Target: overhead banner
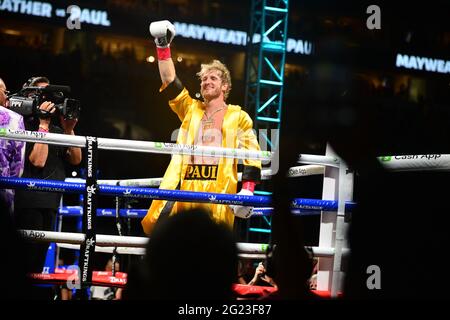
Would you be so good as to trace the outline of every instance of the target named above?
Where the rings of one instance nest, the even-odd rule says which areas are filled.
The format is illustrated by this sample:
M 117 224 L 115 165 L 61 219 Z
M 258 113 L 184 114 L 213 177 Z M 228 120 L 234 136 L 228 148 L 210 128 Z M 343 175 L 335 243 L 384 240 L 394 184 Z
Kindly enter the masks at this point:
M 55 5 L 49 2 L 18 0 L 0 0 L 0 11 L 30 16 L 53 19 L 51 18 L 64 18 L 68 27 L 76 22 L 83 24 L 88 24 L 107 27 L 111 27 L 111 22 L 108 16 L 108 12 L 104 10 L 97 10 L 76 5 L 70 5 L 66 7 L 62 4 Z
M 123 30 L 124 29 L 120 21 L 113 25 L 111 17 L 113 15 L 111 11 L 90 8 L 81 4 L 73 5 L 68 1 L 54 2 L 15 0 L 0 0 L 0 12 L 15 14 L 58 21 L 63 20 L 69 30 L 83 30 L 84 24 L 109 28 L 113 27 L 117 30 Z M 246 31 L 228 29 L 217 27 L 186 23 L 175 21 L 174 24 L 177 32 L 177 36 L 202 41 L 226 44 L 240 46 L 246 46 L 248 37 Z M 286 52 L 295 54 L 308 55 L 312 54 L 312 43 L 302 39 L 298 39 L 288 38 L 286 44 Z M 255 34 L 253 38 L 253 43 L 258 43 L 260 40 L 260 34 Z M 122 18 L 115 15 L 114 18 Z
M 396 57 L 396 67 L 400 68 L 401 67 L 408 69 L 410 69 L 428 72 L 443 73 L 450 73 L 450 61 L 448 60 L 425 57 L 416 56 L 403 54 L 398 53 Z
M 222 28 L 179 22 L 175 21 L 174 23 L 177 35 L 186 38 L 226 44 L 231 44 L 241 46 L 246 46 L 248 37 L 246 32 L 238 30 L 234 30 Z M 310 55 L 312 52 L 312 43 L 305 40 L 288 38 L 286 45 L 286 52 L 305 55 Z M 253 43 L 256 43 L 260 42 L 260 34 L 255 34 L 253 38 Z

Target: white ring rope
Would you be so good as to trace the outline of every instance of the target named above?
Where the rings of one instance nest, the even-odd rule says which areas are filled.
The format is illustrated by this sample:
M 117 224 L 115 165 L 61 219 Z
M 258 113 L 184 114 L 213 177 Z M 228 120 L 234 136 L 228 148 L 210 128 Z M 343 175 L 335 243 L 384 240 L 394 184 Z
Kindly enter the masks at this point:
M 125 254 L 132 255 L 145 255 L 145 248 L 126 247 L 104 247 L 96 246 L 95 248 L 95 252 L 106 253 L 113 253 L 114 249 L 115 248 L 117 253 L 120 254 L 127 255 Z M 57 243 L 55 244 L 60 248 L 76 250 L 80 250 L 80 246 L 79 244 Z
M 85 234 L 79 233 L 72 233 L 48 231 L 32 230 L 18 230 L 22 238 L 42 242 L 56 242 L 74 244 L 83 244 L 85 239 Z M 96 246 L 111 247 L 127 247 L 144 248 L 149 239 L 145 237 L 116 236 L 112 235 L 106 235 L 96 234 Z
M 378 157 L 379 162 L 380 161 L 384 168 L 395 171 L 450 171 L 450 155 L 446 154 L 426 154 L 424 155 L 413 155 L 391 156 Z
M 195 155 L 213 157 L 221 157 L 237 159 L 248 159 L 270 161 L 272 157 L 272 153 L 268 151 L 261 151 L 213 147 L 168 143 L 133 140 L 98 138 L 98 148 L 101 149 L 163 154 L 172 154 Z M 377 158 L 385 168 L 395 171 L 406 171 L 429 170 L 450 171 L 450 154 L 425 154 L 423 155 L 385 156 Z M 50 144 L 80 147 L 85 147 L 86 143 L 86 137 L 82 136 L 69 135 L 41 132 L 22 130 L 14 130 L 1 128 L 0 131 L 0 139 L 24 141 L 27 142 L 38 142 Z M 340 159 L 336 157 L 305 154 L 300 154 L 298 160 L 299 163 L 339 167 Z
M 116 248 L 116 253 L 123 255 L 140 255 L 142 256 L 146 254 L 145 248 L 139 248 L 121 247 L 101 247 L 95 246 L 95 252 L 108 253 L 113 253 L 114 248 Z M 266 258 L 266 254 L 239 253 L 237 257 L 244 259 L 250 259 L 263 260 Z M 75 250 L 79 250 L 81 245 L 74 244 L 60 243 L 56 243 L 57 246 L 61 248 Z
M 144 178 L 140 179 L 135 179 L 113 180 L 97 180 L 97 184 L 108 185 L 134 187 L 159 187 L 161 182 L 163 178 Z M 67 178 L 63 181 L 67 182 L 80 183 L 85 183 L 86 181 L 85 179 L 77 178 Z
M 424 154 L 422 155 L 410 155 L 388 156 L 376 157 L 385 169 L 393 171 L 450 171 L 450 154 Z M 335 167 L 339 167 L 340 159 L 335 157 L 305 154 L 300 154 L 298 160 L 299 163 L 316 164 Z
M 333 257 L 335 253 L 335 248 L 329 247 L 307 247 L 313 251 L 313 253 L 314 257 Z M 350 253 L 350 249 L 348 248 L 343 248 L 342 250 L 342 254 L 344 255 L 348 255 Z
M 267 258 L 266 254 L 256 254 L 242 253 L 238 253 L 238 257 L 244 259 L 250 259 L 261 260 L 265 260 Z
M 323 175 L 324 173 L 325 167 L 321 165 L 305 165 L 301 166 L 297 166 L 289 168 L 287 176 L 291 178 L 295 177 L 299 177 L 315 175 Z
M 268 151 L 262 151 L 239 149 L 225 148 L 204 146 L 181 144 L 119 139 L 97 138 L 98 145 L 98 149 L 113 150 L 162 154 L 172 154 L 193 155 L 211 157 L 222 157 L 236 159 L 247 159 L 271 161 L 272 153 Z M 50 133 L 22 130 L 0 129 L 0 139 L 18 140 L 28 142 L 36 142 L 59 145 L 79 147 L 84 148 L 86 145 L 86 137 L 80 136 Z
M 62 243 L 79 245 L 84 243 L 85 234 L 79 233 L 55 232 L 51 231 L 29 230 L 19 230 L 21 237 L 25 239 L 41 242 L 55 242 L 60 244 Z M 145 248 L 149 238 L 145 237 L 119 236 L 96 234 L 96 247 L 127 247 L 128 251 L 134 248 Z M 255 243 L 245 243 L 237 242 L 237 248 L 239 253 L 254 254 L 265 254 L 267 251 L 269 246 L 267 244 Z M 316 257 L 329 257 L 334 255 L 334 248 L 312 247 L 307 247 L 311 249 Z M 350 249 L 344 249 L 343 252 L 348 253 Z
M 270 161 L 272 157 L 272 153 L 268 151 L 261 151 L 237 149 L 192 145 L 121 139 L 98 138 L 98 149 L 164 154 L 174 154 L 193 155 L 213 157 L 221 157 L 237 159 L 248 159 Z M 429 170 L 450 171 L 450 154 L 425 154 L 423 155 L 385 156 L 378 158 L 385 168 L 395 171 L 406 171 Z M 0 139 L 24 141 L 27 142 L 38 142 L 50 144 L 80 147 L 85 147 L 86 143 L 86 137 L 82 136 L 68 135 L 33 131 L 4 129 L 0 129 Z M 300 154 L 298 160 L 299 163 L 339 167 L 340 159 L 336 157 L 306 154 Z
M 159 187 L 160 184 L 163 178 L 143 178 L 141 179 L 134 179 L 112 180 L 98 180 L 98 184 L 111 185 L 127 186 L 142 187 Z M 291 178 L 295 177 L 299 177 L 315 175 L 320 175 L 324 173 L 324 166 L 316 165 L 306 165 L 302 166 L 291 167 L 288 172 L 287 176 Z M 261 180 L 269 180 L 272 175 L 272 169 L 265 169 L 261 171 Z M 77 178 L 66 178 L 65 182 L 85 183 L 85 179 Z M 241 181 L 242 179 L 242 174 L 240 171 L 238 174 L 238 180 Z
M 328 156 L 317 155 L 305 154 L 300 154 L 298 159 L 298 163 L 310 164 L 321 165 L 336 167 L 339 167 L 340 161 L 340 159 L 336 157 Z

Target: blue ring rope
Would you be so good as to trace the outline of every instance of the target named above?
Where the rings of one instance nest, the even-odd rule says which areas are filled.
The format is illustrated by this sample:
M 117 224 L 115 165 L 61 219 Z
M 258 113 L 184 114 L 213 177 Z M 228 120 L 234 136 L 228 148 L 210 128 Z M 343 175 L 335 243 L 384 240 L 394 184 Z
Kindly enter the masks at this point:
M 220 204 L 233 205 L 242 205 L 258 207 L 268 207 L 271 203 L 271 197 L 265 196 L 247 196 L 234 194 L 230 194 L 199 192 L 176 190 L 170 190 L 151 188 L 145 188 L 129 187 L 106 185 L 99 185 L 99 194 L 111 196 L 116 196 L 136 198 L 142 198 L 186 202 L 196 202 Z M 0 177 L 0 188 L 13 189 L 17 188 L 24 189 L 31 191 L 40 191 L 70 193 L 83 193 L 85 190 L 85 183 L 80 183 L 66 182 L 54 180 L 45 180 L 21 178 Z M 338 210 L 338 201 L 297 198 L 292 201 L 292 208 L 299 209 L 333 211 Z M 355 202 L 347 202 L 345 206 L 346 210 L 352 210 L 355 206 Z
M 119 217 L 132 218 L 144 218 L 148 211 L 148 209 L 139 209 L 134 208 L 130 209 L 119 209 Z M 68 217 L 73 216 L 78 217 L 82 216 L 83 210 L 81 206 L 66 206 L 59 208 L 59 213 L 61 216 Z M 255 207 L 253 211 L 253 216 L 271 216 L 273 212 L 273 208 L 261 208 Z M 115 208 L 104 208 L 102 209 L 97 209 L 97 216 L 102 217 L 115 217 Z M 317 210 L 304 210 L 296 209 L 292 210 L 292 214 L 301 216 L 312 215 L 319 215 L 322 213 Z

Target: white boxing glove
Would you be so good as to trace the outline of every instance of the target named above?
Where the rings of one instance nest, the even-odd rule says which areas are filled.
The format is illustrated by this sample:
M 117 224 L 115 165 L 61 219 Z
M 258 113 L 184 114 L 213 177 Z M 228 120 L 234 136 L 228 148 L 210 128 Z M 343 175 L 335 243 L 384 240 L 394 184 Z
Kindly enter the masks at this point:
M 250 218 L 253 214 L 253 208 L 252 206 L 234 205 L 229 205 L 232 210 L 235 216 L 241 218 L 246 219 Z M 235 194 L 238 195 L 253 196 L 253 192 L 249 190 L 245 189 L 241 189 L 240 193 Z
M 149 27 L 150 34 L 155 38 L 155 42 L 157 47 L 161 48 L 165 48 L 169 47 L 171 42 L 176 34 L 175 27 L 170 21 L 166 20 L 152 22 Z

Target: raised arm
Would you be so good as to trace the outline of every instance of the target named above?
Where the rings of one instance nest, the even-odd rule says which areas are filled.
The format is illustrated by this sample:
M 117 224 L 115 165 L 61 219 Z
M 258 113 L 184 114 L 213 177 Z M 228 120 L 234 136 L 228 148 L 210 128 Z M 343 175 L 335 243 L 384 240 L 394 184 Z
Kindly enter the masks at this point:
M 175 67 L 171 55 L 170 48 L 170 44 L 176 34 L 174 25 L 167 20 L 152 22 L 149 27 L 150 33 L 155 39 L 155 42 L 157 49 L 158 64 L 161 80 L 164 88 L 169 84 L 175 80 L 176 74 Z

